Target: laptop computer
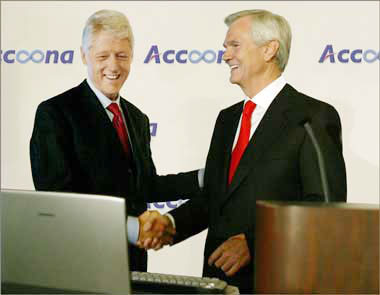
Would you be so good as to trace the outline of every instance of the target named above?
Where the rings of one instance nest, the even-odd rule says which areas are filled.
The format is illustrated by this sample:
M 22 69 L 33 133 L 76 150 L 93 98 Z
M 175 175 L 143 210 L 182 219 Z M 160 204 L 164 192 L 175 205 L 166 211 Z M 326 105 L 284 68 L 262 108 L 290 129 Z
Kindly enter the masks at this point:
M 126 213 L 124 200 L 119 198 L 104 196 L 68 193 L 10 190 L 1 190 L 0 197 L 1 219 L 1 271 L 2 293 L 55 294 L 69 293 L 74 294 L 88 293 L 131 294 L 126 231 Z

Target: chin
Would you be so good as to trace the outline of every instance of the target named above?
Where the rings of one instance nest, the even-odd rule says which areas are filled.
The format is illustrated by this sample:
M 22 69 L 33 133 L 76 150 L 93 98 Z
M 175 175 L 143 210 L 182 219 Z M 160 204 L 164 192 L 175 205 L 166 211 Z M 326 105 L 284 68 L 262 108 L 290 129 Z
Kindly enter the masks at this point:
M 238 84 L 238 80 L 231 77 L 230 79 L 230 83 L 233 84 Z
M 107 93 L 112 94 L 119 93 L 119 91 L 121 87 L 108 87 L 105 89 Z
M 241 82 L 241 78 L 239 74 L 240 73 L 232 73 L 232 75 L 230 77 L 230 82 L 233 84 L 239 84 L 240 80 Z
M 110 91 L 107 89 L 109 91 L 102 91 L 104 95 L 111 99 L 113 99 L 117 98 L 117 96 L 119 92 L 115 92 L 114 90 Z
M 111 100 L 116 100 L 117 96 L 117 94 L 107 94 L 106 96 Z

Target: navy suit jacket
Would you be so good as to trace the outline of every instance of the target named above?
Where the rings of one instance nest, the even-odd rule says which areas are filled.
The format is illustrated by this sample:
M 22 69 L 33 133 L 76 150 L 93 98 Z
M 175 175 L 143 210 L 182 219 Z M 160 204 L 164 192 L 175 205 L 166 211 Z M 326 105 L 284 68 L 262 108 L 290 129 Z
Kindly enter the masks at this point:
M 183 196 L 190 197 L 199 191 L 196 171 L 174 175 L 158 176 L 151 156 L 149 120 L 147 116 L 131 103 L 121 97 L 120 104 L 125 116 L 127 128 L 129 133 L 132 151 L 132 165 L 128 162 L 117 133 L 103 107 L 87 83 L 83 81 L 80 85 L 41 103 L 38 107 L 36 114 L 33 132 L 30 142 L 30 157 L 34 184 L 37 190 L 62 191 L 93 194 L 108 195 L 125 198 L 128 215 L 139 215 L 147 209 L 146 202 L 175 200 Z M 135 247 L 130 247 L 131 267 L 136 270 L 146 270 L 146 253 Z
M 240 116 L 243 109 L 242 101 L 220 112 L 216 122 L 206 162 L 204 181 L 204 192 L 201 197 L 193 199 L 171 212 L 176 222 L 177 235 L 176 242 L 180 241 L 207 228 L 208 232 L 204 253 L 204 275 L 218 277 L 240 287 L 242 292 L 253 292 L 253 266 L 252 262 L 240 270 L 232 277 L 228 278 L 218 268 L 207 266 L 207 260 L 214 250 L 230 237 L 241 233 L 245 233 L 253 262 L 254 256 L 255 206 L 256 200 L 309 201 L 323 201 L 323 192 L 316 153 L 311 141 L 302 124 L 306 119 L 310 121 L 325 158 L 327 176 L 330 187 L 332 201 L 346 201 L 346 178 L 345 165 L 342 153 L 341 126 L 338 114 L 333 106 L 301 94 L 287 83 L 271 104 L 251 139 L 243 155 L 230 185 L 228 185 L 228 176 L 232 147 Z

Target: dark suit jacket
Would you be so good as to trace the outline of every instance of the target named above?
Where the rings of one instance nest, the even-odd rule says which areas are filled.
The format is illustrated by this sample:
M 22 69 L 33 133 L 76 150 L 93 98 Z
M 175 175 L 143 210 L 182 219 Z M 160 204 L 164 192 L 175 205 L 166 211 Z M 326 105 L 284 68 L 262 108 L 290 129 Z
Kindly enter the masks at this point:
M 117 133 L 103 107 L 87 83 L 83 81 L 80 85 L 69 90 L 40 104 L 36 112 L 35 123 L 30 144 L 30 154 L 33 179 L 36 190 L 61 191 L 95 194 L 110 195 L 125 198 L 129 215 L 138 215 L 145 211 L 147 207 L 146 202 L 175 200 L 184 195 L 188 197 L 199 190 L 196 171 L 175 175 L 157 176 L 155 167 L 151 157 L 149 119 L 139 109 L 127 101 L 121 98 L 120 103 L 126 119 L 132 147 L 132 166 L 128 163 Z M 130 247 L 132 269 L 146 270 L 146 253 L 135 247 Z
M 335 109 L 329 105 L 300 93 L 287 84 L 273 101 L 251 139 L 235 173 L 231 186 L 227 185 L 228 174 L 232 147 L 239 120 L 243 107 L 243 101 L 220 112 L 214 130 L 206 164 L 204 180 L 204 193 L 202 197 L 193 199 L 171 212 L 175 220 L 178 234 L 177 242 L 199 232 L 208 227 L 208 233 L 204 254 L 204 275 L 217 276 L 241 288 L 241 292 L 251 292 L 253 287 L 253 267 L 252 263 L 238 271 L 232 278 L 225 277 L 223 272 L 207 265 L 208 258 L 217 247 L 231 236 L 241 233 L 245 233 L 253 262 L 254 254 L 255 200 L 312 201 L 323 201 L 323 193 L 317 159 L 315 150 L 302 124 L 305 119 L 311 121 L 314 132 L 320 143 L 325 160 L 332 201 L 346 201 L 346 178 L 345 167 L 342 151 L 340 119 Z

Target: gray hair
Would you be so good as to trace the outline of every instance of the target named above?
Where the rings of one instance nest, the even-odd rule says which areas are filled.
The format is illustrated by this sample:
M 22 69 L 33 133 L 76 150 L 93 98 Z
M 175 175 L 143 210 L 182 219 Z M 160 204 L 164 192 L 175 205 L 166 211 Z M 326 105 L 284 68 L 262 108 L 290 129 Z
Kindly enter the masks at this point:
M 102 31 L 110 32 L 122 40 L 126 38 L 129 42 L 133 53 L 134 39 L 132 29 L 129 22 L 127 17 L 122 13 L 117 11 L 111 10 L 100 10 L 91 15 L 88 19 L 83 30 L 82 37 L 82 48 L 86 53 L 90 49 L 92 40 L 94 35 Z
M 251 16 L 252 22 L 252 38 L 256 45 L 261 46 L 273 40 L 277 40 L 279 43 L 279 48 L 275 60 L 280 70 L 283 72 L 288 62 L 291 44 L 291 39 L 292 37 L 290 25 L 285 18 L 265 10 L 244 10 L 232 14 L 226 17 L 224 21 L 227 26 L 229 26 L 238 19 L 245 16 Z

